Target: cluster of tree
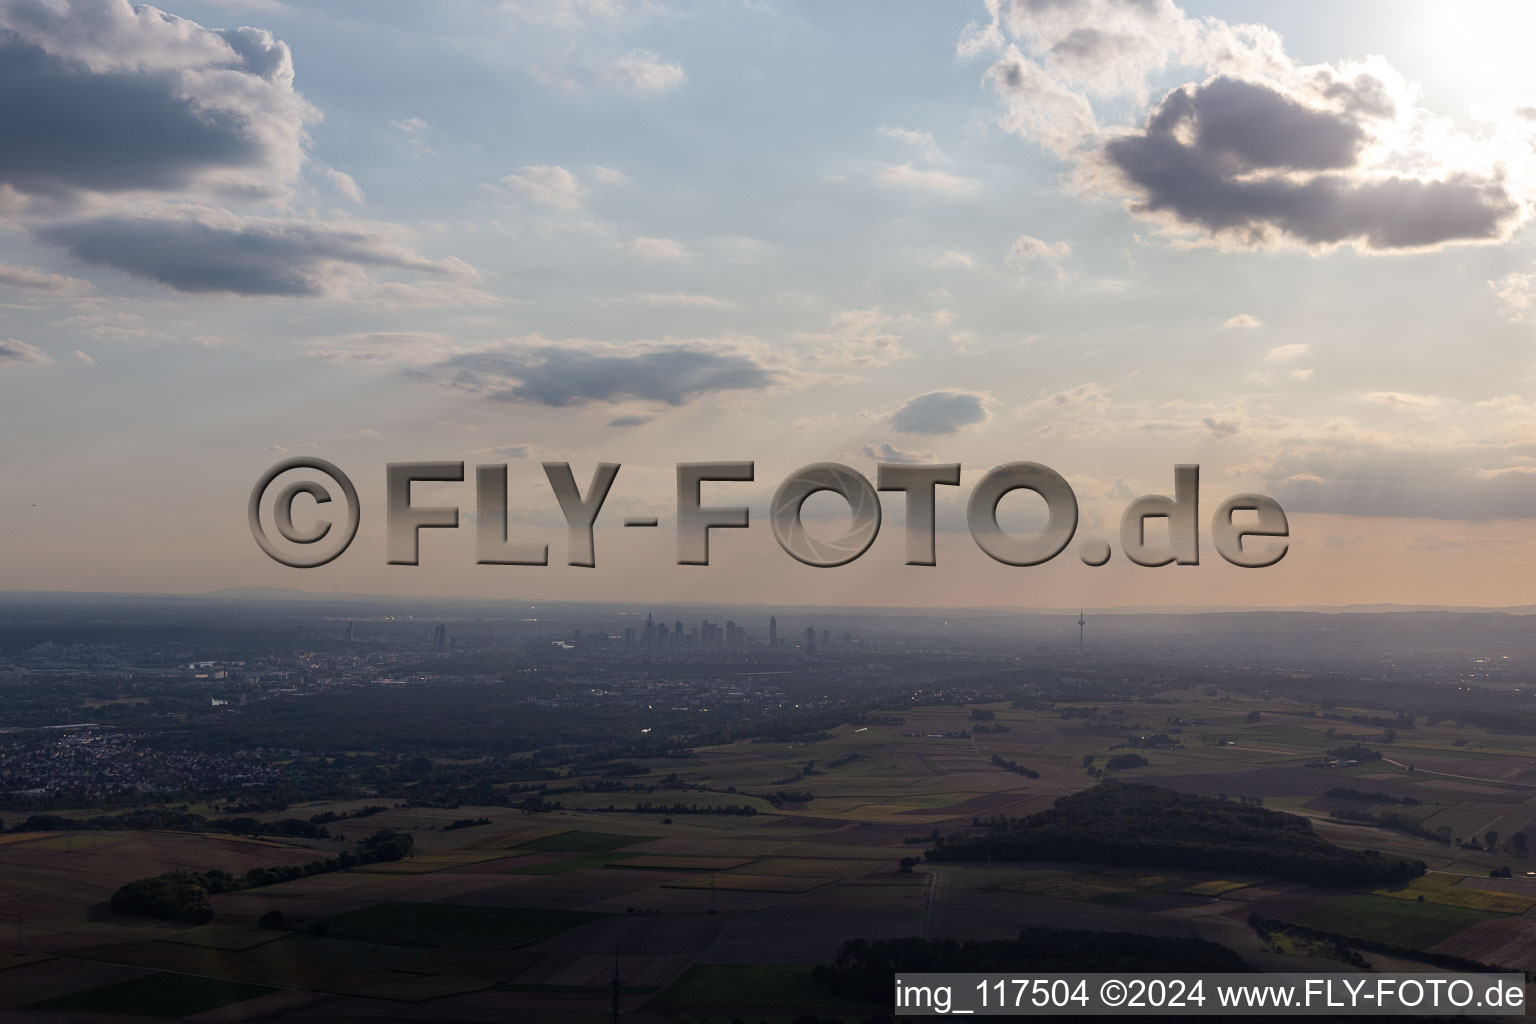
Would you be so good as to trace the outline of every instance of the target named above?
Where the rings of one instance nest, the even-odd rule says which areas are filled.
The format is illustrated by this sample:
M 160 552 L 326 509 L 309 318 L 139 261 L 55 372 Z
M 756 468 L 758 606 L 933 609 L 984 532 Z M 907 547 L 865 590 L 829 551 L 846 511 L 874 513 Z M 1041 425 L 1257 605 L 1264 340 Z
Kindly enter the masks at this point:
M 1346 746 L 1327 750 L 1327 755 L 1343 760 L 1350 760 L 1364 762 L 1382 759 L 1382 752 L 1362 746 L 1359 742 Z
M 141 808 L 117 814 L 94 816 L 90 818 L 73 818 L 50 814 L 33 814 L 10 830 L 16 832 L 39 831 L 92 830 L 148 831 L 153 830 L 198 832 L 206 830 L 209 822 L 204 816 L 176 808 Z
M 1332 817 L 1341 820 L 1373 824 L 1445 844 L 1452 843 L 1452 831 L 1450 825 L 1442 825 L 1433 830 L 1426 828 L 1418 819 L 1396 811 L 1386 811 L 1375 814 L 1369 812 L 1350 809 L 1339 809 L 1330 813 Z
M 1248 923 L 1256 932 L 1265 937 L 1277 933 L 1331 943 L 1348 948 L 1362 949 L 1463 971 L 1482 973 L 1511 973 L 1511 968 L 1482 962 L 1464 957 L 1332 932 L 1272 918 L 1266 918 L 1256 913 L 1249 916 Z
M 985 734 L 989 733 L 996 734 L 1011 732 L 1011 727 L 1001 722 L 995 722 L 989 726 L 984 724 L 977 725 L 972 727 L 973 734 Z
M 1325 791 L 1324 796 L 1330 798 L 1382 804 L 1417 806 L 1423 802 L 1411 796 L 1397 797 L 1383 791 L 1367 792 L 1348 787 L 1335 787 Z
M 679 802 L 668 804 L 654 804 L 643 802 L 631 807 L 619 807 L 611 804 L 606 808 L 588 808 L 588 810 L 603 813 L 622 813 L 684 815 L 733 815 L 750 816 L 758 813 L 754 806 L 733 804 L 712 806 Z
M 310 822 L 319 825 L 328 824 L 344 820 L 370 817 L 376 814 L 386 811 L 388 808 L 382 805 L 370 805 L 348 812 L 327 811 L 311 816 Z
M 212 894 L 259 887 L 378 862 L 399 860 L 414 854 L 414 840 L 411 835 L 390 830 L 381 830 L 358 842 L 356 851 L 345 851 L 335 857 L 314 860 L 304 864 L 250 869 L 242 877 L 217 869 L 201 872 L 175 871 L 126 883 L 111 897 L 110 906 L 114 911 L 202 924 L 212 921 L 213 911 L 208 897 Z
M 1059 799 L 1051 809 L 1009 823 L 1009 828 L 986 835 L 955 839 L 926 852 L 932 861 L 1072 861 L 1144 867 L 1174 867 L 1253 872 L 1316 885 L 1382 885 L 1405 881 L 1424 874 L 1425 863 L 1371 851 L 1342 849 L 1317 835 L 1307 819 L 1258 806 L 1181 793 L 1153 786 L 1108 782 Z
M 1458 840 L 1463 849 L 1484 850 L 1495 853 L 1500 847 L 1500 834 L 1495 830 L 1489 829 L 1484 834 L 1481 841 L 1475 836 L 1464 841 Z M 1509 837 L 1509 844 L 1518 855 L 1525 856 L 1528 849 L 1528 837 L 1522 832 L 1516 832 Z
M 812 743 L 832 740 L 838 738 L 838 733 L 823 731 L 797 732 L 790 729 L 769 727 L 760 734 L 750 740 L 754 743 Z
M 226 815 L 243 815 L 280 812 L 288 810 L 291 803 L 284 796 L 268 793 L 266 794 L 247 798 L 237 802 L 226 803 L 220 810 Z
M 470 818 L 458 819 L 443 827 L 441 831 L 445 832 L 463 829 L 473 827 L 483 826 L 492 824 L 492 820 L 487 817 L 481 817 L 477 818 Z
M 1005 760 L 999 755 L 994 754 L 991 759 L 991 763 L 1000 769 L 1014 773 L 1030 779 L 1037 779 L 1041 776 L 1038 771 L 1029 768 L 1011 760 Z
M 753 796 L 766 801 L 776 808 L 780 807 L 786 804 L 808 804 L 814 799 L 813 794 L 804 790 L 785 790 L 781 789 L 770 793 L 755 794 L 749 793 L 744 795 Z
M 265 835 L 298 838 L 323 839 L 331 837 L 329 830 L 322 825 L 313 822 L 292 818 L 263 822 L 251 817 L 218 818 L 208 822 L 208 830 L 243 835 Z
M 1147 766 L 1150 762 L 1141 755 L 1132 753 L 1116 754 L 1106 757 L 1105 768 L 1111 771 L 1122 771 Z
M 1116 745 L 1110 749 L 1120 749 L 1124 747 L 1152 749 L 1182 749 L 1184 745 L 1168 733 L 1157 733 L 1143 736 L 1132 735 L 1127 737 L 1123 743 Z
M 1252 971 L 1252 967 L 1228 948 L 1202 939 L 1031 927 L 1022 931 L 1016 940 L 894 939 L 846 941 L 833 964 L 816 966 L 814 977 L 821 986 L 845 998 L 889 1003 L 892 977 L 914 973 L 1043 973 L 1220 972 Z
M 13 832 L 91 830 L 215 832 L 320 839 L 329 838 L 330 832 L 319 824 L 294 818 L 263 822 L 251 817 L 208 819 L 202 815 L 174 808 L 141 808 L 117 814 L 101 815 L 81 819 L 49 814 L 34 814 L 12 828 Z
M 179 871 L 129 882 L 118 889 L 111 898 L 110 905 L 113 911 L 182 921 L 194 924 L 204 924 L 212 920 L 213 912 L 209 897 L 209 881 L 203 873 Z
M 585 768 L 573 769 L 573 773 L 591 771 L 604 777 L 613 778 L 648 774 L 650 769 L 630 761 L 614 761 Z

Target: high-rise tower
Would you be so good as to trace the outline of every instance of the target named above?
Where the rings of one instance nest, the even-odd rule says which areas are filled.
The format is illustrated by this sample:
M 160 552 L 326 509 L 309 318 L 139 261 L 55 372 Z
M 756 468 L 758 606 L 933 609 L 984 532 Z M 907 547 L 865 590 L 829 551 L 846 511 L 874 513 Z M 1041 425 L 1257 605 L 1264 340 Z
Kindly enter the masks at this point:
M 1081 652 L 1084 648 L 1084 638 L 1085 618 L 1081 609 L 1078 622 L 1080 635 L 1079 638 L 1079 646 Z
M 768 642 L 770 647 L 776 647 L 778 643 L 777 625 L 775 616 L 771 616 L 768 633 Z

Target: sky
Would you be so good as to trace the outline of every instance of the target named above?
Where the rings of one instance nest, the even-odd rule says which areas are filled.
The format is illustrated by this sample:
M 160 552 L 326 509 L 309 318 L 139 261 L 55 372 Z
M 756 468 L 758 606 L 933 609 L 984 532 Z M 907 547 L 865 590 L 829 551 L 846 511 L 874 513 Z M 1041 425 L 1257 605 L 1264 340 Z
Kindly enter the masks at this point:
M 550 599 L 1025 608 L 1536 603 L 1536 358 L 1536 69 L 1525 52 L 1536 10 L 1520 3 L 1185 4 L 1162 0 L 929 3 L 277 2 L 129 3 L 3 0 L 0 30 L 0 588 L 178 593 L 241 587 Z M 939 488 L 937 566 L 905 566 L 903 497 L 887 494 L 880 536 L 857 562 L 826 570 L 799 565 L 775 543 L 766 515 L 780 480 L 815 462 L 840 462 L 874 480 L 878 463 L 961 463 L 961 486 Z M 362 521 L 353 545 L 323 568 L 291 569 L 264 556 L 246 522 L 250 489 L 269 466 L 296 455 L 328 459 L 356 482 Z M 1046 464 L 1069 481 L 1082 512 L 1076 540 L 1046 566 L 995 563 L 966 532 L 966 499 L 985 472 L 1014 460 Z M 1201 564 L 1137 567 L 1119 549 L 1119 515 L 1137 495 L 1173 493 L 1175 464 L 1200 465 Z M 385 464 L 462 460 L 466 482 L 417 484 L 415 503 L 461 507 L 460 529 L 423 531 L 419 566 L 385 564 Z M 754 461 L 753 482 L 706 484 L 705 504 L 750 506 L 751 528 L 713 532 L 710 566 L 676 566 L 676 463 Z M 1291 523 L 1287 557 L 1265 570 L 1228 566 L 1210 543 L 1210 515 L 1239 492 L 1273 496 Z M 474 465 L 507 466 L 511 536 L 550 544 L 550 566 L 476 566 Z M 599 461 L 622 464 L 597 525 L 595 568 L 566 566 L 566 528 L 541 462 L 568 462 L 583 489 Z M 1043 503 L 1024 490 L 1002 500 L 1000 525 L 1023 534 L 1044 523 Z M 805 503 L 807 530 L 835 536 L 847 513 L 832 494 Z M 1116 551 L 1102 568 L 1078 560 L 1077 543 L 1102 536 Z M 622 516 L 656 516 L 658 530 L 624 530 Z M 300 497 L 295 523 L 327 511 Z

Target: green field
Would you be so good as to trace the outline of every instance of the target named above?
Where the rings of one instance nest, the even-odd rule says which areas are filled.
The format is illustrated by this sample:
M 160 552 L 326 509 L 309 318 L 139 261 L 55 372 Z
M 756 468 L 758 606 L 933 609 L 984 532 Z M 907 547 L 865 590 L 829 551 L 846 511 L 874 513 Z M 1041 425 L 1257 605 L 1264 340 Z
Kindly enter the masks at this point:
M 76 993 L 34 1004 L 26 1009 L 37 1011 L 80 1013 L 103 1012 L 121 1013 L 130 1008 L 137 1015 L 171 1018 L 180 1018 L 279 991 L 269 987 L 181 974 L 158 973 Z
M 561 874 L 571 871 L 602 867 L 623 862 L 629 856 L 621 853 L 600 853 L 593 855 L 558 861 L 535 864 L 507 869 L 504 873 L 526 875 L 548 875 Z
M 596 853 L 621 849 L 628 846 L 650 841 L 660 837 L 603 833 L 575 830 L 533 840 L 521 845 L 521 849 L 549 852 L 581 852 Z
M 1439 903 L 1413 901 L 1373 895 L 1349 895 L 1334 899 L 1308 909 L 1296 918 L 1297 923 L 1313 928 L 1394 945 L 1425 949 L 1474 924 L 1500 916 L 1492 912 Z

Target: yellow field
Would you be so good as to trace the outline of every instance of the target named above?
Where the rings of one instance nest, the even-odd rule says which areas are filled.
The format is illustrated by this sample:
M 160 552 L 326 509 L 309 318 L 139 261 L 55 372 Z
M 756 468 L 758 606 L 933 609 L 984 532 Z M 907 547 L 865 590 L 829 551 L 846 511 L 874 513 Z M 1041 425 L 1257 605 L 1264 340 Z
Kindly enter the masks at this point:
M 1197 895 L 1216 896 L 1249 886 L 1252 882 L 1246 881 L 1212 880 L 1195 884 L 1183 890 L 1184 892 Z
M 1458 884 L 1462 877 L 1442 872 L 1432 872 L 1399 888 L 1377 890 L 1376 895 L 1415 901 L 1421 896 L 1424 902 L 1435 903 L 1510 914 L 1523 914 L 1536 904 L 1536 896 L 1513 893 L 1486 891 Z

